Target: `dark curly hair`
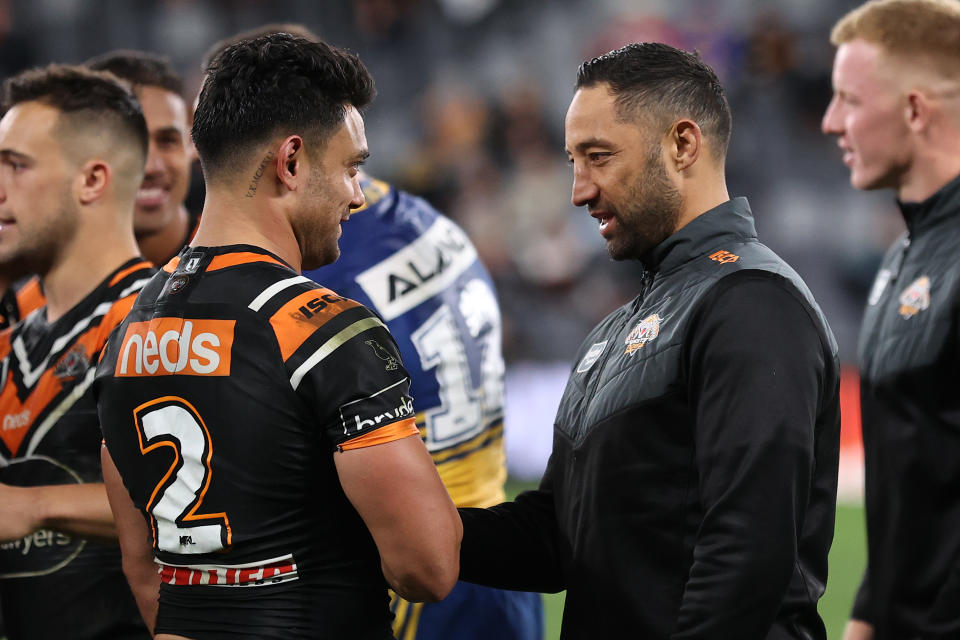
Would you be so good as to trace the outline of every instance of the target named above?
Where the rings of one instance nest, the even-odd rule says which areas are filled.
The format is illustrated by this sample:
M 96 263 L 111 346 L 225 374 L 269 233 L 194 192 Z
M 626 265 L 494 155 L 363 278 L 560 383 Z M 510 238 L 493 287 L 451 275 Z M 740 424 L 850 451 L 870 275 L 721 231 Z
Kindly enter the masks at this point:
M 295 133 L 314 143 L 314 148 L 322 148 L 332 132 L 342 124 L 348 104 L 362 111 L 375 97 L 373 80 L 363 63 L 354 55 L 344 50 L 287 33 L 273 33 L 233 44 L 216 54 L 209 64 L 197 105 L 192 134 L 205 174 L 209 178 L 227 169 L 237 160 L 241 162 L 259 145 L 275 135 Z
M 579 67 L 575 87 L 579 89 L 607 82 L 615 95 L 619 119 L 624 120 L 635 120 L 645 113 L 653 117 L 658 126 L 667 127 L 678 118 L 689 118 L 698 123 L 705 137 L 712 140 L 714 156 L 721 158 L 725 156 L 731 133 L 732 121 L 729 106 L 722 87 L 714 71 L 695 53 L 683 51 L 662 43 L 633 43 L 585 62 Z

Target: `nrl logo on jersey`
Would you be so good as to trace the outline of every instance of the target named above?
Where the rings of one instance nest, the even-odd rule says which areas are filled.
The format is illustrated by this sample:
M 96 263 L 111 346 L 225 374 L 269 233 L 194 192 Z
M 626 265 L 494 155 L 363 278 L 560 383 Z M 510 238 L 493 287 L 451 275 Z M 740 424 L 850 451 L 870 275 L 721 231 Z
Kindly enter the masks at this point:
M 585 372 L 590 369 L 599 358 L 607 344 L 606 340 L 592 345 L 579 364 L 576 371 L 580 373 Z
M 874 306 L 877 304 L 890 281 L 892 276 L 892 271 L 888 269 L 881 269 L 878 273 L 870 291 L 868 299 L 868 306 Z
M 204 257 L 203 252 L 195 252 L 192 256 L 185 261 L 181 269 L 178 269 L 183 273 L 192 274 L 198 271 L 200 264 Z
M 54 370 L 54 375 L 59 379 L 72 378 L 84 374 L 90 366 L 90 361 L 83 346 L 78 344 L 71 348 L 57 363 Z
M 651 314 L 637 324 L 627 337 L 625 341 L 626 348 L 624 353 L 628 355 L 642 348 L 648 342 L 656 338 L 659 334 L 660 325 L 662 321 L 661 317 L 657 314 Z
M 921 311 L 926 310 L 930 304 L 930 279 L 926 276 L 922 276 L 909 285 L 901 294 L 899 298 L 901 305 L 899 309 L 899 314 L 903 317 L 908 319 L 916 315 Z

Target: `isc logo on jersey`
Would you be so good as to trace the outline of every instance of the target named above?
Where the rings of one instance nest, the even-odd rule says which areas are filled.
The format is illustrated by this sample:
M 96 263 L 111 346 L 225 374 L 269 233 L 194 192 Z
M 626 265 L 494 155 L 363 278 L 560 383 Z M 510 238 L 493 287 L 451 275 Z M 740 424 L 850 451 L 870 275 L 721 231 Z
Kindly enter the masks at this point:
M 227 376 L 230 372 L 230 358 L 235 320 L 206 320 L 162 317 L 129 325 L 121 345 L 120 354 L 115 373 L 116 377 L 173 375 Z

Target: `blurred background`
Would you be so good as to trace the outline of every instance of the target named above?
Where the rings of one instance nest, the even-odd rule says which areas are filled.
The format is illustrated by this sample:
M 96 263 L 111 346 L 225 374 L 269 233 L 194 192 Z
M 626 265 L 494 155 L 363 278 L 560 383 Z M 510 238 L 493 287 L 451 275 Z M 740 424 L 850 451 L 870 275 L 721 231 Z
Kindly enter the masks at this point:
M 333 43 L 356 51 L 374 74 L 380 95 L 366 116 L 370 173 L 427 198 L 467 230 L 496 281 L 504 316 L 504 350 L 507 361 L 507 442 L 510 470 L 517 489 L 539 478 L 549 452 L 553 416 L 575 351 L 590 328 L 612 309 L 635 296 L 641 271 L 638 263 L 611 263 L 593 219 L 570 204 L 571 173 L 563 151 L 563 120 L 579 62 L 632 41 L 654 40 L 697 51 L 719 72 L 733 110 L 734 128 L 728 164 L 730 194 L 750 197 L 760 237 L 800 272 L 821 304 L 838 339 L 846 373 L 844 384 L 844 461 L 841 478 L 841 510 L 834 561 L 825 608 L 836 607 L 830 637 L 837 636 L 862 564 L 861 478 L 855 361 L 859 320 L 870 283 L 884 249 L 903 228 L 892 194 L 854 192 L 835 144 L 819 132 L 819 121 L 830 97 L 830 26 L 859 0 L 309 0 L 0 0 L 0 76 L 50 62 L 77 62 L 115 47 L 152 50 L 169 56 L 194 92 L 199 84 L 201 56 L 216 40 L 267 22 L 299 21 Z

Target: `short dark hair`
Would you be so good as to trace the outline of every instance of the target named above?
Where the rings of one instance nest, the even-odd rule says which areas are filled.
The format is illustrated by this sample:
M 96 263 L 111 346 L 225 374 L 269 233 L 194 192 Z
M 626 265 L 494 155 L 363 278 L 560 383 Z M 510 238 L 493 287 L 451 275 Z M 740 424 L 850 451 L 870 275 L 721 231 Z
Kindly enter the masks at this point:
M 181 96 L 183 95 L 184 85 L 182 76 L 176 71 L 167 57 L 144 51 L 119 49 L 111 51 L 94 57 L 85 62 L 84 66 L 94 70 L 103 71 L 109 71 L 119 78 L 133 85 L 134 90 L 142 86 L 158 87 Z
M 679 117 L 687 117 L 697 122 L 705 136 L 713 140 L 714 153 L 719 159 L 725 156 L 731 133 L 732 119 L 725 93 L 714 71 L 702 61 L 698 53 L 683 51 L 662 43 L 634 43 L 582 63 L 577 72 L 576 89 L 608 83 L 616 97 L 618 116 L 623 120 L 636 119 L 642 111 L 648 111 L 658 122 L 666 126 Z
M 344 122 L 347 104 L 361 110 L 371 102 L 375 95 L 373 80 L 363 63 L 353 54 L 322 42 L 316 42 L 286 33 L 274 33 L 256 38 L 240 41 L 217 53 L 209 64 L 200 94 L 192 130 L 193 139 L 207 177 L 222 171 L 236 154 L 244 155 L 253 147 L 280 133 L 296 133 L 312 139 L 320 149 L 330 134 Z
M 260 26 L 231 35 L 218 41 L 205 52 L 201 60 L 201 70 L 205 72 L 211 60 L 220 52 L 230 46 L 243 40 L 254 39 L 259 37 L 276 33 L 286 33 L 316 42 L 322 40 L 317 34 L 301 23 L 278 23 L 267 23 Z
M 35 101 L 55 108 L 61 112 L 61 118 L 67 120 L 71 130 L 81 127 L 96 127 L 98 132 L 116 136 L 126 145 L 132 143 L 137 145 L 145 162 L 148 146 L 148 132 L 141 106 L 133 94 L 114 76 L 108 72 L 94 71 L 81 66 L 55 64 L 42 68 L 29 70 L 7 79 L 3 86 L 3 111 L 7 110 L 21 103 Z

